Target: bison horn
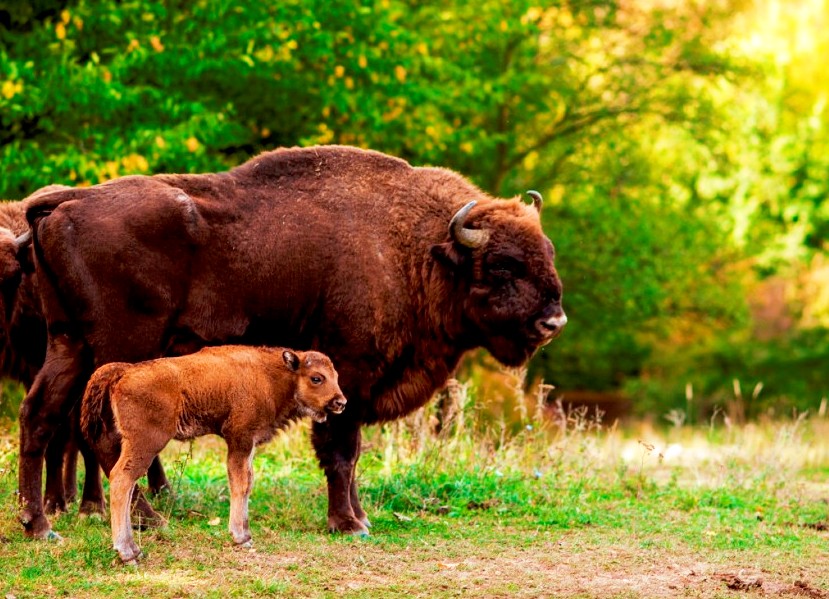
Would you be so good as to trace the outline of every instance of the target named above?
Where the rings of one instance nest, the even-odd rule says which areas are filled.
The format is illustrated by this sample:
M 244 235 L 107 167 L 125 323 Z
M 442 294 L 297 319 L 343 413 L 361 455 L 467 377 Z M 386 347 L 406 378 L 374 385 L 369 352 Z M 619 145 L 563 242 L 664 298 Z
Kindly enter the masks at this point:
M 451 236 L 454 241 L 466 247 L 473 248 L 479 247 L 486 243 L 489 237 L 489 231 L 466 228 L 464 225 L 466 218 L 477 202 L 473 200 L 468 203 L 456 212 L 450 221 L 449 230 Z
M 531 197 L 533 201 L 533 205 L 540 215 L 542 207 L 543 199 L 541 193 L 537 191 L 533 190 L 529 190 L 525 193 Z
M 20 248 L 26 245 L 31 241 L 32 237 L 31 229 L 24 233 L 15 239 L 14 243 L 16 248 Z

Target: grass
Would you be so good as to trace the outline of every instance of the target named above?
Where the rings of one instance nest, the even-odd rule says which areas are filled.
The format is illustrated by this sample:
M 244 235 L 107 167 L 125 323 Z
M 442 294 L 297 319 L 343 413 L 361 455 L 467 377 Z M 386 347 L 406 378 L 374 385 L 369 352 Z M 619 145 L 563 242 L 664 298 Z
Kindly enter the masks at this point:
M 509 427 L 481 416 L 462 393 L 441 433 L 433 433 L 435 407 L 394 424 L 367 429 L 360 468 L 361 496 L 373 522 L 372 537 L 355 539 L 325 533 L 326 492 L 302 424 L 260 449 L 255 461 L 256 481 L 250 506 L 255 550 L 234 549 L 226 529 L 229 507 L 221 441 L 212 437 L 168 447 L 163 456 L 176 493 L 158 498 L 155 505 L 169 517 L 170 526 L 137 536 L 147 558 L 137 569 L 114 565 L 107 521 L 79 519 L 72 511 L 52 521 L 65 540 L 59 543 L 29 542 L 16 522 L 16 438 L 12 431 L 0 438 L 0 592 L 6 596 L 255 596 L 272 595 L 317 597 L 458 596 L 510 597 L 514 596 L 641 597 L 668 596 L 829 596 L 829 421 L 819 418 L 733 426 L 655 428 L 646 424 L 606 427 L 583 412 L 566 414 L 553 421 L 521 411 L 519 426 Z

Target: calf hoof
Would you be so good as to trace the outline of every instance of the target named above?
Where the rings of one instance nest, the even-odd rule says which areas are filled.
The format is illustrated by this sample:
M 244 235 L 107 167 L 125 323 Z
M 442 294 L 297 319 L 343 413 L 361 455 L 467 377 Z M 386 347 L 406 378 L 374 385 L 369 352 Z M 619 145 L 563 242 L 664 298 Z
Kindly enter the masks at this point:
M 101 518 L 106 515 L 106 503 L 102 500 L 98 501 L 88 500 L 83 500 L 79 508 L 79 515 L 83 518 L 90 517 Z
M 143 559 L 143 554 L 137 546 L 133 544 L 122 551 L 123 550 L 118 550 L 120 560 L 123 565 L 128 566 L 137 566 L 140 559 Z
M 338 533 L 357 536 L 365 537 L 369 536 L 369 530 L 362 522 L 353 517 L 343 518 L 329 517 L 328 524 L 329 533 Z
M 234 541 L 236 547 L 240 549 L 249 549 L 253 548 L 253 542 L 251 538 L 249 538 L 245 541 L 241 542 L 236 542 Z

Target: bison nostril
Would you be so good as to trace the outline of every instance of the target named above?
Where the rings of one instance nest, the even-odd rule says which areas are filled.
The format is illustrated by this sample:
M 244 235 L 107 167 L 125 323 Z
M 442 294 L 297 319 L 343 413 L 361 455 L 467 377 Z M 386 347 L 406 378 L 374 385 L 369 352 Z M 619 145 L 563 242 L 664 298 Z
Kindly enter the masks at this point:
M 560 331 L 567 323 L 567 316 L 562 312 L 561 314 L 545 319 L 537 320 L 537 327 L 543 332 L 550 334 Z

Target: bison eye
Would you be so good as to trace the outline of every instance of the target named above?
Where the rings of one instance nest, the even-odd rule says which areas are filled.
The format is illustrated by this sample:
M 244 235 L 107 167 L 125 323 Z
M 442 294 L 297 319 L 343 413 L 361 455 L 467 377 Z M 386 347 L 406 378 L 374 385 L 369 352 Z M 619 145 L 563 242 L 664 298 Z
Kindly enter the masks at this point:
M 320 376 L 314 375 L 310 377 L 311 382 L 315 385 L 319 385 L 323 382 L 323 378 Z
M 519 260 L 511 256 L 505 255 L 494 257 L 487 265 L 487 269 L 489 274 L 496 279 L 507 280 L 517 277 L 521 277 L 524 273 L 525 269 L 525 265 Z

